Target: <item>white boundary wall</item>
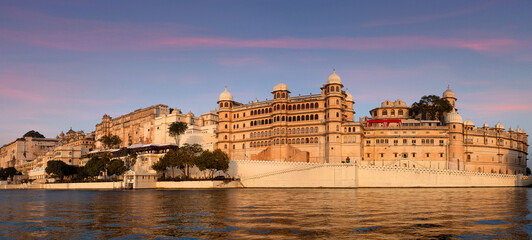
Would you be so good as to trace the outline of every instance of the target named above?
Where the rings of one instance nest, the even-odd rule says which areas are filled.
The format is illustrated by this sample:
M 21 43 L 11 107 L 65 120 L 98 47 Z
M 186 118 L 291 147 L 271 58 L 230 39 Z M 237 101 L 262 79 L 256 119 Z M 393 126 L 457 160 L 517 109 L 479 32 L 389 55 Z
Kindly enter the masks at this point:
M 450 170 L 423 169 L 392 167 L 359 166 L 352 164 L 327 164 L 259 161 L 245 160 L 236 160 L 231 162 L 229 171 L 232 176 L 239 177 L 243 187 L 336 187 L 340 188 L 347 187 L 497 187 L 526 186 L 532 184 L 532 178 L 527 176 L 484 173 Z

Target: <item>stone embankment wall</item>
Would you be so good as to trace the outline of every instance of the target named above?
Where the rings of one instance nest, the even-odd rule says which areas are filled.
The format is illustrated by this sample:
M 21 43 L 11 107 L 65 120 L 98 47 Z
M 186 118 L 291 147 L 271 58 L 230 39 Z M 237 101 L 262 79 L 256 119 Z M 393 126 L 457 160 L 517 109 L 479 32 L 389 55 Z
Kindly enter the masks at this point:
M 259 161 L 237 160 L 231 162 L 230 174 L 240 178 L 243 187 L 336 187 L 340 188 L 347 187 L 497 187 L 526 186 L 532 184 L 532 178 L 527 176 L 471 172 L 465 171 L 388 167 L 360 166 L 352 164 L 326 164 Z

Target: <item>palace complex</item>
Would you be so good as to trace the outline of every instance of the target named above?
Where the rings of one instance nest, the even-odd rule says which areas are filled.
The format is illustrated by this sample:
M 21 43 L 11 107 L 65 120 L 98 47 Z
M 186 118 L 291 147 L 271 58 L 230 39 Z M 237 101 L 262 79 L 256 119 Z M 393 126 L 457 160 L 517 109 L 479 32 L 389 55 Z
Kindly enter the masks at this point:
M 185 114 L 178 109 L 173 109 L 161 104 L 148 107 L 114 118 L 106 114 L 91 133 L 69 130 L 66 134 L 62 132 L 55 138 L 20 138 L 0 148 L 0 168 L 14 167 L 31 178 L 43 178 L 47 176 L 44 170 L 48 161 L 59 160 L 72 165 L 83 165 L 94 155 L 105 151 L 116 157 L 123 157 L 117 148 L 127 147 L 138 153 L 136 165 L 132 169 L 138 174 L 147 174 L 153 177 L 154 171 L 150 166 L 168 151 L 184 144 L 200 144 L 204 150 L 222 149 L 233 160 L 253 160 L 304 163 L 352 163 L 363 166 L 390 166 L 410 168 L 463 170 L 475 172 L 509 174 L 525 174 L 527 166 L 528 136 L 524 130 L 511 128 L 507 130 L 499 123 L 492 127 L 485 124 L 478 128 L 469 120 L 464 121 L 458 112 L 456 95 L 449 87 L 440 98 L 449 102 L 452 110 L 441 115 L 438 120 L 422 120 L 420 116 L 412 117 L 411 108 L 401 100 L 392 101 L 386 100 L 370 111 L 370 116 L 354 120 L 354 98 L 344 86 L 341 79 L 334 71 L 321 87 L 319 94 L 301 95 L 292 94 L 287 85 L 282 82 L 273 88 L 271 100 L 250 102 L 245 104 L 236 101 L 226 88 L 220 95 L 217 103 L 219 108 L 196 117 L 191 111 Z M 187 122 L 188 129 L 176 139 L 169 134 L 169 125 L 175 122 Z M 106 135 L 116 135 L 123 141 L 113 149 L 105 149 L 99 140 Z
M 410 116 L 406 103 L 400 100 L 393 102 L 386 100 L 377 108 L 370 111 L 371 117 L 360 118 L 358 122 L 354 121 L 353 97 L 343 85 L 340 77 L 333 71 L 318 94 L 292 97 L 286 84 L 280 83 L 272 90 L 273 100 L 259 101 L 243 104 L 233 100 L 233 96 L 226 89 L 219 96 L 218 148 L 223 150 L 233 159 L 328 163 L 355 162 L 362 165 L 389 166 L 397 166 L 415 168 L 448 169 L 493 173 L 522 174 L 526 173 L 526 164 L 528 152 L 527 133 L 520 129 L 506 131 L 500 123 L 493 127 L 477 127 L 469 120 L 463 122 L 456 108 L 456 95 L 448 88 L 443 94 L 442 99 L 447 100 L 453 107 L 452 111 L 444 114 L 443 121 L 433 120 L 418 120 Z

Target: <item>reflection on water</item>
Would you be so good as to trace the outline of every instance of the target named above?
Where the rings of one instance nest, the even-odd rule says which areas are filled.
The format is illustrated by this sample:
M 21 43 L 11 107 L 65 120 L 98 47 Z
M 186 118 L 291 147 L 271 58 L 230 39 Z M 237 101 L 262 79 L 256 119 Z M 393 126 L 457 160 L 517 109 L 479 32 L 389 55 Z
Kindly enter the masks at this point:
M 99 238 L 135 239 L 156 238 L 162 239 L 179 238 L 206 239 L 220 238 L 245 239 L 281 238 L 336 239 L 342 238 L 377 239 L 399 238 L 406 239 L 472 239 L 529 239 L 532 234 L 531 210 L 532 188 L 436 188 L 376 189 L 246 189 L 169 191 L 153 190 L 127 191 L 72 191 L 0 190 L 1 204 L 0 215 L 0 238 L 88 239 Z

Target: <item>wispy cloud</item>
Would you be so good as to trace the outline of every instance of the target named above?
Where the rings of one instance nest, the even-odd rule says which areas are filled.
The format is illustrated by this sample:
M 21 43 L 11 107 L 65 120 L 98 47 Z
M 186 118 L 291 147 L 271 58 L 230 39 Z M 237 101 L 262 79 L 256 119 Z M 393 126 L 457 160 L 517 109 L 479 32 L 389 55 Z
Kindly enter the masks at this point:
M 483 1 L 482 3 L 466 8 L 445 12 L 424 15 L 401 17 L 403 18 L 394 18 L 377 20 L 359 25 L 359 26 L 364 28 L 371 27 L 391 26 L 421 23 L 428 22 L 436 20 L 445 19 L 460 16 L 470 14 L 484 10 L 492 7 L 499 3 L 498 1 Z
M 165 50 L 216 49 L 250 49 L 255 48 L 262 49 L 266 48 L 289 49 L 333 49 L 359 51 L 370 50 L 400 50 L 438 48 L 465 49 L 480 52 L 502 52 L 511 50 L 524 45 L 530 46 L 530 43 L 511 38 L 473 38 L 451 37 L 405 36 L 353 37 L 332 36 L 317 38 L 282 37 L 278 38 L 238 38 L 219 36 L 205 36 L 207 31 L 204 29 L 191 26 L 176 24 L 156 24 L 142 25 L 120 22 L 121 23 L 60 18 L 37 13 L 14 11 L 9 16 L 22 23 L 20 28 L 0 28 L 0 42 L 5 42 L 11 44 L 21 44 L 38 47 L 72 51 L 142 51 Z M 255 59 L 243 59 L 239 62 L 223 61 L 228 64 L 246 64 Z M 42 28 L 36 28 L 35 22 L 44 24 Z M 29 20 L 32 24 L 24 25 Z

